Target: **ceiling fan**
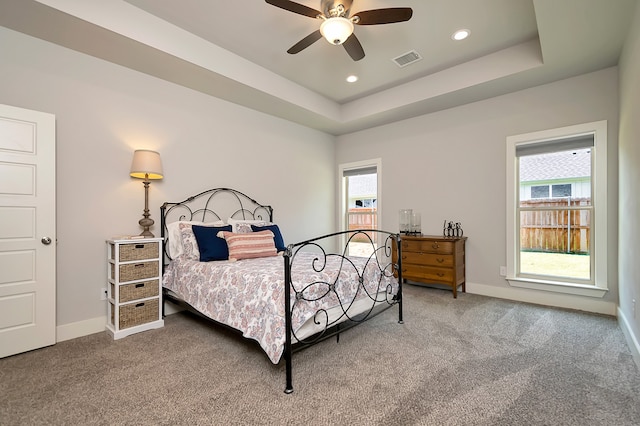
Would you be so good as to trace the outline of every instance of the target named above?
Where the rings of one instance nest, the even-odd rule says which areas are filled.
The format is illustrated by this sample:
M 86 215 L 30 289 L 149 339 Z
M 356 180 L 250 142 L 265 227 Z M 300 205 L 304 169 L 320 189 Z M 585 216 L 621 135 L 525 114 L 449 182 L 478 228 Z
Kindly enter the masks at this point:
M 291 47 L 287 52 L 291 54 L 296 54 L 308 47 L 324 36 L 329 43 L 337 45 L 342 44 L 347 52 L 354 61 L 361 60 L 365 55 L 363 48 L 353 31 L 355 25 L 376 25 L 408 21 L 412 17 L 413 11 L 409 7 L 376 9 L 363 11 L 350 15 L 353 0 L 321 0 L 322 12 L 289 0 L 264 0 L 269 4 L 297 14 L 322 20 L 320 28 L 307 36 Z

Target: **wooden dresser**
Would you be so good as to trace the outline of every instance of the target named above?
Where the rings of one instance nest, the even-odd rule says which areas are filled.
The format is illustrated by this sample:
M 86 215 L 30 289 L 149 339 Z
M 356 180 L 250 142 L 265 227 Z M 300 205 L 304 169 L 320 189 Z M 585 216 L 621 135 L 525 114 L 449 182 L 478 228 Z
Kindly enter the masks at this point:
M 465 271 L 465 245 L 466 237 L 451 237 L 423 235 L 417 236 L 401 235 L 402 251 L 402 268 L 403 280 L 415 281 L 427 284 L 442 284 L 450 286 L 453 292 L 453 297 L 457 299 L 457 289 L 461 284 L 462 292 L 466 292 Z M 394 249 L 392 261 L 396 262 L 397 254 Z

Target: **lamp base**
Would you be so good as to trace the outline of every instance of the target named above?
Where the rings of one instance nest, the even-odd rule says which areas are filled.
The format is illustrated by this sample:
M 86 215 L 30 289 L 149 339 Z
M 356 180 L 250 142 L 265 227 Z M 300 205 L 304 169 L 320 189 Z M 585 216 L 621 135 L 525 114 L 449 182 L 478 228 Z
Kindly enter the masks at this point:
M 143 228 L 143 232 L 139 235 L 147 237 L 154 237 L 153 233 L 150 232 L 149 228 L 154 224 L 154 220 L 149 217 L 150 216 L 148 204 L 148 198 L 149 184 L 148 175 L 145 175 L 145 180 L 143 181 L 145 192 L 145 207 L 143 213 L 143 219 L 140 220 L 139 223 Z
M 152 238 L 154 237 L 154 234 L 150 232 L 149 228 L 154 224 L 154 220 L 149 218 L 148 215 L 139 221 L 139 225 L 143 227 L 143 232 L 139 235 Z

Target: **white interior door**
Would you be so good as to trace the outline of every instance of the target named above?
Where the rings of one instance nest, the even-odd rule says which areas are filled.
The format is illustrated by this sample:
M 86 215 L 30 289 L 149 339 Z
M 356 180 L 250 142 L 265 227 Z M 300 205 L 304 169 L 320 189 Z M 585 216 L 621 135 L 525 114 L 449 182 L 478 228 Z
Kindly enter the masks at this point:
M 56 280 L 55 189 L 55 115 L 48 114 L 4 105 L 0 105 L 0 358 L 54 344 L 56 340 Z

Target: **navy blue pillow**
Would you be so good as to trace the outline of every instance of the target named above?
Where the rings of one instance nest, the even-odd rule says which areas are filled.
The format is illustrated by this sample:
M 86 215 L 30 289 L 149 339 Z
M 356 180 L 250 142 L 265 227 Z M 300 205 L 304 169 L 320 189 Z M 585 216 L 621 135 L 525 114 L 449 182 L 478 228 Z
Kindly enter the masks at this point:
M 269 230 L 273 232 L 274 236 L 274 241 L 277 252 L 286 251 L 286 246 L 283 239 L 282 235 L 277 225 L 273 224 L 274 225 L 269 225 L 261 226 L 251 225 L 252 231 L 257 232 L 265 230 Z
M 204 262 L 218 260 L 228 260 L 229 254 L 226 239 L 217 237 L 218 232 L 223 231 L 231 231 L 232 229 L 231 225 L 228 225 L 220 227 L 211 227 L 192 225 L 192 229 L 199 247 L 200 257 L 200 261 Z

